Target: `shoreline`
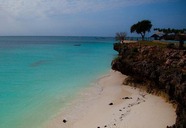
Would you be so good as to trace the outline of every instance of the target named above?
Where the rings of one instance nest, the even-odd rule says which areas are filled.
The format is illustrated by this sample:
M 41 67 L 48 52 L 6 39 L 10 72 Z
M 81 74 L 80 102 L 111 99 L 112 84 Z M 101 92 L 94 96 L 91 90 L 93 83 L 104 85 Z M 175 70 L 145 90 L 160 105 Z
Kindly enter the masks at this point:
M 166 128 L 166 127 L 174 124 L 176 120 L 176 116 L 175 109 L 171 104 L 166 102 L 163 98 L 149 94 L 142 90 L 133 88 L 129 86 L 123 85 L 123 81 L 127 76 L 123 75 L 116 71 L 111 70 L 108 75 L 101 77 L 93 87 L 88 88 L 81 92 L 79 97 L 69 104 L 69 108 L 62 112 L 53 119 L 47 124 L 46 128 L 101 128 L 105 127 L 114 128 L 121 128 L 125 127 L 134 128 L 138 127 L 139 128 Z M 64 123 L 63 121 L 67 121 Z

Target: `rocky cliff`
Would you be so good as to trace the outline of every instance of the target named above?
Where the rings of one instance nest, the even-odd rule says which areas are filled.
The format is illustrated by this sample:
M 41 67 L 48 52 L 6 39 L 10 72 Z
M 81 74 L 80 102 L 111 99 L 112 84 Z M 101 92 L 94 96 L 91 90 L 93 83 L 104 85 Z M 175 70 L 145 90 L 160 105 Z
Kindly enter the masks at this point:
M 168 94 L 169 98 L 171 101 L 175 101 L 177 105 L 176 111 L 177 117 L 175 125 L 169 127 L 172 128 L 186 128 L 186 50 L 178 50 L 166 48 L 164 48 L 157 46 L 140 45 L 136 43 L 127 44 L 123 44 L 117 43 L 115 44 L 114 45 L 114 50 L 118 51 L 118 57 L 113 60 L 112 65 L 112 69 L 119 71 L 124 74 L 130 76 L 136 80 L 136 81 L 140 81 L 139 80 L 143 82 L 150 81 L 150 84 L 146 84 L 148 87 L 149 92 L 154 89 L 162 91 Z

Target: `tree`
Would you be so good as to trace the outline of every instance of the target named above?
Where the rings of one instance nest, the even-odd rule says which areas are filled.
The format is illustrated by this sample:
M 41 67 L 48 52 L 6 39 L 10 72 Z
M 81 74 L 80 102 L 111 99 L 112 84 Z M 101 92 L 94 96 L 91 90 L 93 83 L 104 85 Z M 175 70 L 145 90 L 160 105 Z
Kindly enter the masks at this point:
M 156 31 L 159 31 L 165 33 L 165 36 L 168 36 L 168 34 L 173 34 L 174 32 L 174 40 L 178 40 L 179 42 L 179 49 L 183 49 L 184 47 L 184 42 L 186 39 L 186 34 L 184 34 L 186 31 L 186 29 L 173 29 L 167 28 L 169 29 L 162 28 L 164 29 L 158 28 L 153 29 Z
M 177 40 L 179 40 L 179 49 L 184 49 L 184 42 L 186 39 L 186 35 L 184 34 L 177 34 L 175 38 Z
M 141 34 L 142 39 L 143 41 L 146 33 L 146 32 L 150 32 L 150 30 L 152 26 L 151 21 L 147 20 L 142 20 L 144 21 L 141 21 L 133 25 L 132 25 L 130 29 L 131 33 L 136 32 L 137 34 Z
M 119 41 L 123 43 L 126 38 L 127 35 L 126 32 L 117 32 L 115 38 L 116 41 Z

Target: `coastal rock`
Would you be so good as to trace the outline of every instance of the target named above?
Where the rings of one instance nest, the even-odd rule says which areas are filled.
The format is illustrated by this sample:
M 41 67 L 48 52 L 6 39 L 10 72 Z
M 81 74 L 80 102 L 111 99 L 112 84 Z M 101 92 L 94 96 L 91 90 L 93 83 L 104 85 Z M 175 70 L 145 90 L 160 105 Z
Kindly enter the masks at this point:
M 168 94 L 170 100 L 175 101 L 176 101 L 177 107 L 176 111 L 177 117 L 175 125 L 167 127 L 170 128 L 186 128 L 186 50 L 179 50 L 166 48 L 162 48 L 157 46 L 154 46 L 140 45 L 136 43 L 126 44 L 121 44 L 118 43 L 114 44 L 114 50 L 118 51 L 119 55 L 118 56 L 112 63 L 112 69 L 115 70 L 119 71 L 124 74 L 129 76 L 132 77 L 135 82 L 144 82 L 148 81 L 151 83 L 146 85 L 149 91 L 147 92 L 154 92 L 151 90 L 155 89 L 159 90 Z

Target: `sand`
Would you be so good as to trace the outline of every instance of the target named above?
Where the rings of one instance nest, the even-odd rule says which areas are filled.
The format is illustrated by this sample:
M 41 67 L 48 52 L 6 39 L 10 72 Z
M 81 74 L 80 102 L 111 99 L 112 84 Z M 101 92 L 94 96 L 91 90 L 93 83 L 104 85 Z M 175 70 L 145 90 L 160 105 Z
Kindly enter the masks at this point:
M 165 128 L 175 123 L 176 119 L 176 115 L 175 110 L 171 104 L 166 102 L 163 98 L 149 94 L 144 91 L 128 86 L 122 84 L 126 76 L 118 72 L 114 71 L 110 71 L 108 75 L 103 77 L 99 79 L 97 85 L 84 91 L 80 97 L 73 103 L 69 104 L 69 109 L 61 113 L 54 118 L 47 126 L 47 128 L 107 128 Z M 64 120 L 68 122 L 63 123 Z

